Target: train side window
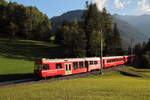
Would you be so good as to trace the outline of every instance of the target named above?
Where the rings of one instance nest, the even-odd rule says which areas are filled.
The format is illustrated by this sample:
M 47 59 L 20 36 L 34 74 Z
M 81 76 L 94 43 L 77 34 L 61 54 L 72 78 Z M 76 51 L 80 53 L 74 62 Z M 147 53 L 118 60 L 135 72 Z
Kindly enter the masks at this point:
M 62 64 L 61 63 L 57 63 L 56 65 L 56 69 L 62 69 Z
M 49 70 L 49 64 L 43 64 L 43 70 Z
M 71 70 L 71 64 L 69 64 L 69 70 Z
M 79 67 L 82 68 L 84 67 L 84 63 L 83 62 L 79 62 Z
M 73 65 L 74 70 L 78 69 L 78 62 L 74 62 Z
M 112 60 L 107 60 L 107 63 L 110 63 L 111 61 Z
M 94 61 L 94 64 L 98 64 L 98 61 Z
M 90 65 L 93 65 L 93 61 L 90 61 Z

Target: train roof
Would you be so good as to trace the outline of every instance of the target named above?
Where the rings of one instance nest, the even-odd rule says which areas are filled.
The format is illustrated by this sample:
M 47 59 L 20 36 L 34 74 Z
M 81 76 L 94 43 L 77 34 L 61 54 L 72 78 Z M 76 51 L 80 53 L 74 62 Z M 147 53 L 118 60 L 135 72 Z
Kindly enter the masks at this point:
M 44 62 L 68 62 L 73 61 L 71 62 L 76 61 L 82 61 L 89 60 L 87 61 L 92 60 L 97 60 L 95 61 L 100 60 L 100 57 L 87 57 L 85 58 L 71 58 L 59 59 L 55 59 L 43 58 L 41 59 L 43 63 Z M 103 57 L 103 59 L 107 59 L 120 58 L 132 56 L 134 55 L 128 55 L 126 56 L 115 56 L 107 57 Z
M 54 59 L 42 58 L 42 62 L 64 62 L 75 61 L 79 61 L 92 60 L 100 60 L 100 58 L 98 57 L 91 57 L 89 58 L 72 58 L 58 59 Z

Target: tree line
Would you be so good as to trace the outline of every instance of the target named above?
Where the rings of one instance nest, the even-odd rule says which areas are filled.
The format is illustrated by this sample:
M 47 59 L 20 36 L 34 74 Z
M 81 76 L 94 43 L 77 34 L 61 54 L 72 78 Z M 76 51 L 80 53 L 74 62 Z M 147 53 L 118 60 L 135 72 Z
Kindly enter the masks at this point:
M 0 36 L 13 38 L 17 38 L 30 39 L 37 40 L 48 41 L 50 37 L 51 25 L 51 23 L 48 17 L 37 9 L 36 7 L 29 6 L 25 6 L 18 4 L 15 2 L 9 2 L 9 3 L 4 0 L 1 0 L 0 3 Z
M 86 3 L 88 4 L 86 6 L 87 8 L 82 16 L 82 17 L 81 21 L 74 20 L 74 21 L 64 21 L 61 26 L 58 27 L 55 38 L 55 43 L 61 44 L 65 46 L 65 52 L 64 52 L 67 57 L 87 57 L 100 56 L 101 42 L 103 42 L 103 52 L 104 56 L 110 56 L 123 55 L 124 53 L 121 42 L 122 42 L 119 32 L 117 28 L 117 24 L 113 22 L 113 21 L 109 13 L 107 13 L 107 11 L 104 7 L 103 11 L 99 11 L 96 5 L 96 4 L 91 3 L 91 4 Z
M 146 68 L 150 68 L 150 37 L 147 43 L 143 42 L 143 44 L 139 44 L 135 45 L 134 50 L 133 49 L 135 56 L 136 54 L 136 64 L 140 67 Z

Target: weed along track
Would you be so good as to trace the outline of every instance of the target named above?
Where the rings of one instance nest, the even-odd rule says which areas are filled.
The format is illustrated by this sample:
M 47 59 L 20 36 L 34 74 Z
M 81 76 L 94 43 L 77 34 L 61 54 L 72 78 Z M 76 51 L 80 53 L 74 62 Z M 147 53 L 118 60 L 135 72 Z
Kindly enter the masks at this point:
M 94 71 L 85 73 L 78 74 L 65 76 L 59 77 L 49 77 L 45 79 L 38 79 L 34 77 L 30 77 L 23 79 L 17 79 L 17 78 L 16 76 L 13 80 L 9 81 L 10 80 L 5 81 L 1 81 L 0 83 L 0 87 L 15 86 L 20 85 L 24 85 L 38 83 L 43 83 L 55 81 L 62 80 L 74 79 L 79 78 L 87 77 L 100 74 L 100 70 L 98 70 Z M 115 66 L 117 67 L 106 68 L 108 69 L 103 69 L 103 73 L 115 71 L 118 71 L 123 68 L 127 66 Z M 16 77 L 16 81 L 15 79 Z

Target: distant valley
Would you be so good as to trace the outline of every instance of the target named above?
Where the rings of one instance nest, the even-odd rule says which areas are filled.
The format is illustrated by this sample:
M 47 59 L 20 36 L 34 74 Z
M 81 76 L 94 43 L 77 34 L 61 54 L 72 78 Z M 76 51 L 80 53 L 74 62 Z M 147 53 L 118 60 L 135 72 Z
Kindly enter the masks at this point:
M 134 16 L 124 16 L 115 14 L 115 15 L 112 16 L 114 22 L 116 22 L 119 30 L 123 41 L 123 45 L 126 49 L 131 43 L 131 39 L 135 45 L 137 43 L 142 43 L 143 41 L 147 41 L 150 36 L 150 15 Z M 61 25 L 64 19 L 65 20 L 69 21 L 76 20 L 82 20 L 81 18 L 84 11 L 85 10 L 77 10 L 73 11 L 70 11 L 65 13 L 60 16 L 55 17 L 51 18 L 53 30 L 52 29 L 53 34 L 55 34 L 57 27 Z

